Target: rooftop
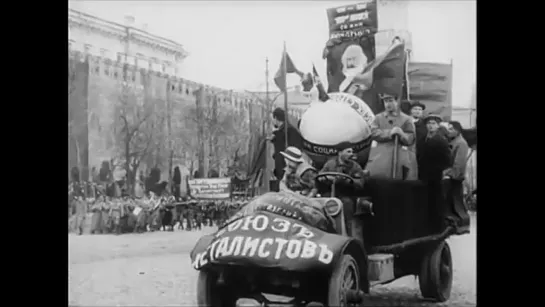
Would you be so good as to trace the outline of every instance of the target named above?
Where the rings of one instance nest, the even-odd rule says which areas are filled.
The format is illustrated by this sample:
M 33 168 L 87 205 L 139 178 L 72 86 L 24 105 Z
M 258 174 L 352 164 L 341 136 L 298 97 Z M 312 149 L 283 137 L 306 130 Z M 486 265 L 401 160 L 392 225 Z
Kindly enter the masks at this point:
M 183 58 L 187 57 L 189 54 L 182 45 L 172 40 L 152 34 L 144 30 L 133 27 L 128 25 L 124 25 L 104 19 L 72 9 L 69 9 L 69 24 L 75 25 L 86 26 L 115 35 L 122 37 L 126 37 L 128 33 L 132 39 L 139 41 L 145 44 L 159 46 L 168 50 L 178 55 Z

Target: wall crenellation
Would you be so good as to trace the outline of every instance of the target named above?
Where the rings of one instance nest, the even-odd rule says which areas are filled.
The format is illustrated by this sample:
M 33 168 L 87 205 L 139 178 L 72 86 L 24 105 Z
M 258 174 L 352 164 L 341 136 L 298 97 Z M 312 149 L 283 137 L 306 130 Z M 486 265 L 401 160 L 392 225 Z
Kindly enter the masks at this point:
M 196 83 L 196 82 L 157 71 L 150 71 L 146 69 L 137 67 L 133 65 L 96 56 L 75 51 L 70 54 L 76 61 L 83 62 L 88 61 L 90 64 L 90 74 L 97 75 L 102 75 L 113 79 L 119 81 L 123 80 L 123 70 L 126 66 L 129 82 L 138 84 L 137 87 L 143 87 L 137 79 L 137 75 L 149 75 L 155 79 L 160 79 L 167 82 L 169 87 L 164 89 L 169 91 L 176 96 L 185 96 L 192 95 L 203 85 L 206 95 L 217 95 L 220 103 L 230 103 L 234 107 L 247 109 L 249 104 L 262 105 L 262 101 L 258 100 L 253 96 L 249 94 L 236 92 L 208 85 Z M 298 110 L 293 110 L 296 115 Z
M 217 95 L 220 103 L 229 103 L 234 107 L 247 109 L 250 104 L 259 105 L 263 105 L 264 101 L 259 100 L 253 95 L 246 93 L 235 92 L 231 90 L 224 89 L 209 85 L 202 84 L 166 73 L 160 71 L 147 69 L 124 61 L 115 60 L 109 57 L 105 57 L 78 50 L 71 50 L 70 56 L 76 60 L 82 62 L 89 61 L 90 65 L 90 74 L 100 74 L 118 80 L 122 80 L 123 70 L 126 64 L 129 81 L 138 84 L 137 87 L 141 87 L 141 82 L 137 82 L 137 76 L 139 71 L 142 76 L 148 74 L 154 77 L 167 81 L 169 85 L 168 90 L 176 96 L 183 96 L 194 95 L 195 91 L 203 87 L 207 95 Z M 288 112 L 293 116 L 299 118 L 302 112 L 298 109 L 292 109 Z

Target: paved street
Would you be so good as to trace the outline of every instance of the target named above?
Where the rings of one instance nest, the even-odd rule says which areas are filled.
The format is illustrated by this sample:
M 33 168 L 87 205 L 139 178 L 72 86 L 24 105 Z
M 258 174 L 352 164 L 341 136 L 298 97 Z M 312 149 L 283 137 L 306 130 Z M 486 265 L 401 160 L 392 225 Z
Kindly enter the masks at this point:
M 212 227 L 201 231 L 186 232 L 182 231 L 119 235 L 89 235 L 79 236 L 69 234 L 70 253 L 69 286 L 69 305 L 93 306 L 196 306 L 196 290 L 195 279 L 198 273 L 190 267 L 189 252 L 198 238 L 205 233 L 213 231 Z M 419 295 L 418 282 L 414 277 L 406 277 L 386 286 L 380 286 L 372 289 L 372 295 L 366 298 L 366 306 L 456 306 L 463 307 L 476 305 L 476 228 L 472 227 L 472 234 L 448 240 L 453 254 L 454 270 L 454 281 L 451 299 L 445 304 L 433 304 L 422 300 Z M 476 216 L 472 224 L 476 226 Z

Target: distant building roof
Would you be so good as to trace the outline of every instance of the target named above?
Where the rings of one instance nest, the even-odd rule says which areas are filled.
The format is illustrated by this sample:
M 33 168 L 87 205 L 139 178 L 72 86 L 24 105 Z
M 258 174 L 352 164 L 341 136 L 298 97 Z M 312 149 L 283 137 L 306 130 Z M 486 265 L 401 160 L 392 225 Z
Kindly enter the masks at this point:
M 288 96 L 288 107 L 305 108 L 312 102 L 311 93 L 303 92 L 300 87 L 295 87 L 295 89 L 287 92 Z M 275 106 L 283 108 L 284 102 L 285 97 L 283 93 L 280 93 L 273 102 Z
M 126 37 L 128 31 L 131 38 L 147 45 L 160 47 L 176 54 L 182 58 L 186 58 L 189 54 L 182 45 L 172 40 L 152 34 L 144 30 L 129 26 L 124 25 L 104 19 L 79 11 L 73 9 L 69 9 L 69 24 L 89 27 L 97 30 L 115 35 L 119 37 Z

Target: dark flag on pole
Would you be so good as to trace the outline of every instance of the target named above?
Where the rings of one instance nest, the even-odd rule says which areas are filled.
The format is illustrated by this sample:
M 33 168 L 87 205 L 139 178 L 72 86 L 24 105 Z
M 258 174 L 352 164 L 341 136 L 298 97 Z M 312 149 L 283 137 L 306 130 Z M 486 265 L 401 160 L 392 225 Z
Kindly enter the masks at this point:
M 400 96 L 402 90 L 405 77 L 405 68 L 406 64 L 405 60 L 406 54 L 404 48 L 404 43 L 399 41 L 394 41 L 391 47 L 383 54 L 367 65 L 362 74 L 355 76 L 351 83 L 363 89 L 369 89 L 374 88 L 376 92 L 399 96 Z
M 315 67 L 314 63 L 313 65 L 313 71 L 312 76 L 310 73 L 306 74 L 302 81 L 303 90 L 307 92 L 311 90 L 315 85 L 317 89 L 319 96 L 318 96 L 320 101 L 324 102 L 328 100 L 330 98 L 327 94 Z
M 284 49 L 284 52 L 280 66 L 274 77 L 274 81 L 278 88 L 283 92 L 285 92 L 287 88 L 286 81 L 287 83 L 286 76 L 289 73 L 297 73 L 302 79 L 304 74 L 296 68 L 288 53 Z M 285 66 L 285 71 L 283 70 Z M 286 61 L 286 63 L 283 62 Z
M 314 78 L 319 95 L 319 100 L 324 102 L 328 100 L 329 100 L 329 96 L 327 94 L 315 67 L 313 63 L 313 72 Z

